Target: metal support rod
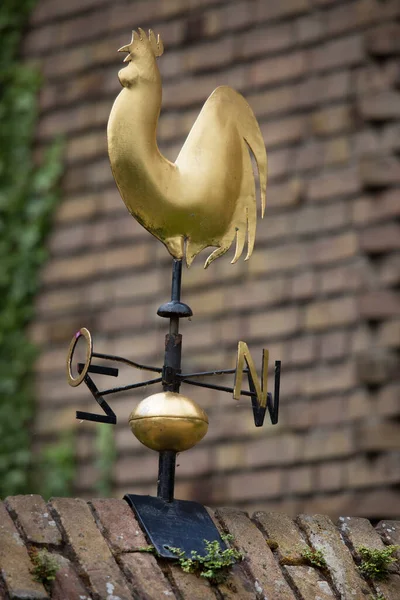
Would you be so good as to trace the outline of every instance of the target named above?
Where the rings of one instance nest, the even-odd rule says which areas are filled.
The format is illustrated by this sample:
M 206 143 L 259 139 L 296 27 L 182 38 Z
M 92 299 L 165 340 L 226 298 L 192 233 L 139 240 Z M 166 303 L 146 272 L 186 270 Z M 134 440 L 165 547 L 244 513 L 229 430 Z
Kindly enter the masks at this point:
M 170 314 L 169 332 L 166 337 L 163 374 L 163 391 L 179 392 L 181 383 L 175 374 L 180 372 L 181 368 L 181 359 L 182 337 L 179 333 L 179 314 Z M 163 451 L 159 453 L 159 460 L 158 483 L 157 496 L 162 498 L 168 502 L 172 502 L 174 498 L 175 470 L 176 460 L 176 453 L 172 451 Z M 182 261 L 174 258 L 172 272 L 171 302 L 180 302 L 182 270 Z

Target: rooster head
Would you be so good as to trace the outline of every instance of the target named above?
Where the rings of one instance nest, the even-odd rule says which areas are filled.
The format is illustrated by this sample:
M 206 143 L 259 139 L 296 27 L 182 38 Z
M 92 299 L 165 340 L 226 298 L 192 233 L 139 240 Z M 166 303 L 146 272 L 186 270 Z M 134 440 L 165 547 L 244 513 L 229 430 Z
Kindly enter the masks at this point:
M 128 54 L 124 60 L 125 63 L 128 63 L 127 67 L 123 69 L 119 72 L 119 78 L 121 83 L 124 87 L 128 87 L 132 84 L 136 77 L 137 72 L 135 66 L 144 61 L 148 64 L 149 58 L 153 63 L 156 58 L 163 54 L 164 48 L 160 35 L 155 36 L 154 32 L 150 29 L 147 36 L 142 28 L 138 28 L 138 31 L 132 31 L 132 38 L 130 43 L 120 48 L 117 52 L 127 52 Z

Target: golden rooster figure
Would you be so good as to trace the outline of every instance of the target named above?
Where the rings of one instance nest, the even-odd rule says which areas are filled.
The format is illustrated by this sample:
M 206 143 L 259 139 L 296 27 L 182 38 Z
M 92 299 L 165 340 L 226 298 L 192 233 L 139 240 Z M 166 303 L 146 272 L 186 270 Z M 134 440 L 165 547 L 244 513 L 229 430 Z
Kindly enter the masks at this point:
M 163 43 L 150 29 L 148 37 L 140 27 L 138 32 L 133 31 L 131 43 L 118 50 L 129 54 L 124 61 L 129 64 L 117 73 L 123 89 L 115 100 L 108 122 L 108 147 L 113 175 L 121 195 L 129 211 L 147 230 L 164 243 L 171 255 L 178 260 L 185 256 L 188 267 L 198 253 L 210 246 L 216 247 L 205 263 L 205 269 L 214 260 L 225 253 L 236 239 L 236 251 L 232 263 L 236 262 L 241 255 L 247 238 L 247 259 L 252 255 L 257 220 L 255 183 L 249 148 L 255 157 L 260 180 L 262 217 L 265 209 L 265 192 L 267 176 L 267 158 L 263 139 L 256 119 L 249 105 L 241 95 L 227 86 L 218 87 L 206 101 L 183 146 L 175 163 L 170 162 L 158 150 L 156 135 L 162 97 L 161 79 L 156 60 L 163 52 Z

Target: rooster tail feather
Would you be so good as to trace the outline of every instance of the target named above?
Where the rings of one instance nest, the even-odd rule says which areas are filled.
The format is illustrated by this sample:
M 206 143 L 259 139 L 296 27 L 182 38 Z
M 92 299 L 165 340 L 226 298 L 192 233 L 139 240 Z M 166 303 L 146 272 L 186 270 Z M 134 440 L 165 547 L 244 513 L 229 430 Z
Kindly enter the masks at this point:
M 240 134 L 247 144 L 255 159 L 258 171 L 261 200 L 261 216 L 263 217 L 265 212 L 266 202 L 267 168 L 267 155 L 265 147 L 264 140 L 257 121 L 252 109 L 243 96 L 231 88 L 222 86 L 215 91 L 221 90 L 228 96 L 229 100 L 237 106 L 236 122 Z

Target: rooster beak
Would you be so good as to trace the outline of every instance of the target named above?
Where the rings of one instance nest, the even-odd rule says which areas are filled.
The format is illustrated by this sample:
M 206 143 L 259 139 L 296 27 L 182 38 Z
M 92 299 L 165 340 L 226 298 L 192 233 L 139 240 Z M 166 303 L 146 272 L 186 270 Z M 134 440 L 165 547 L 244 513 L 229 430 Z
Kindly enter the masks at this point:
M 127 52 L 128 54 L 125 58 L 123 62 L 128 62 L 132 60 L 130 52 L 130 48 L 129 45 L 125 45 L 127 46 L 124 46 L 119 49 L 118 48 L 118 52 Z

